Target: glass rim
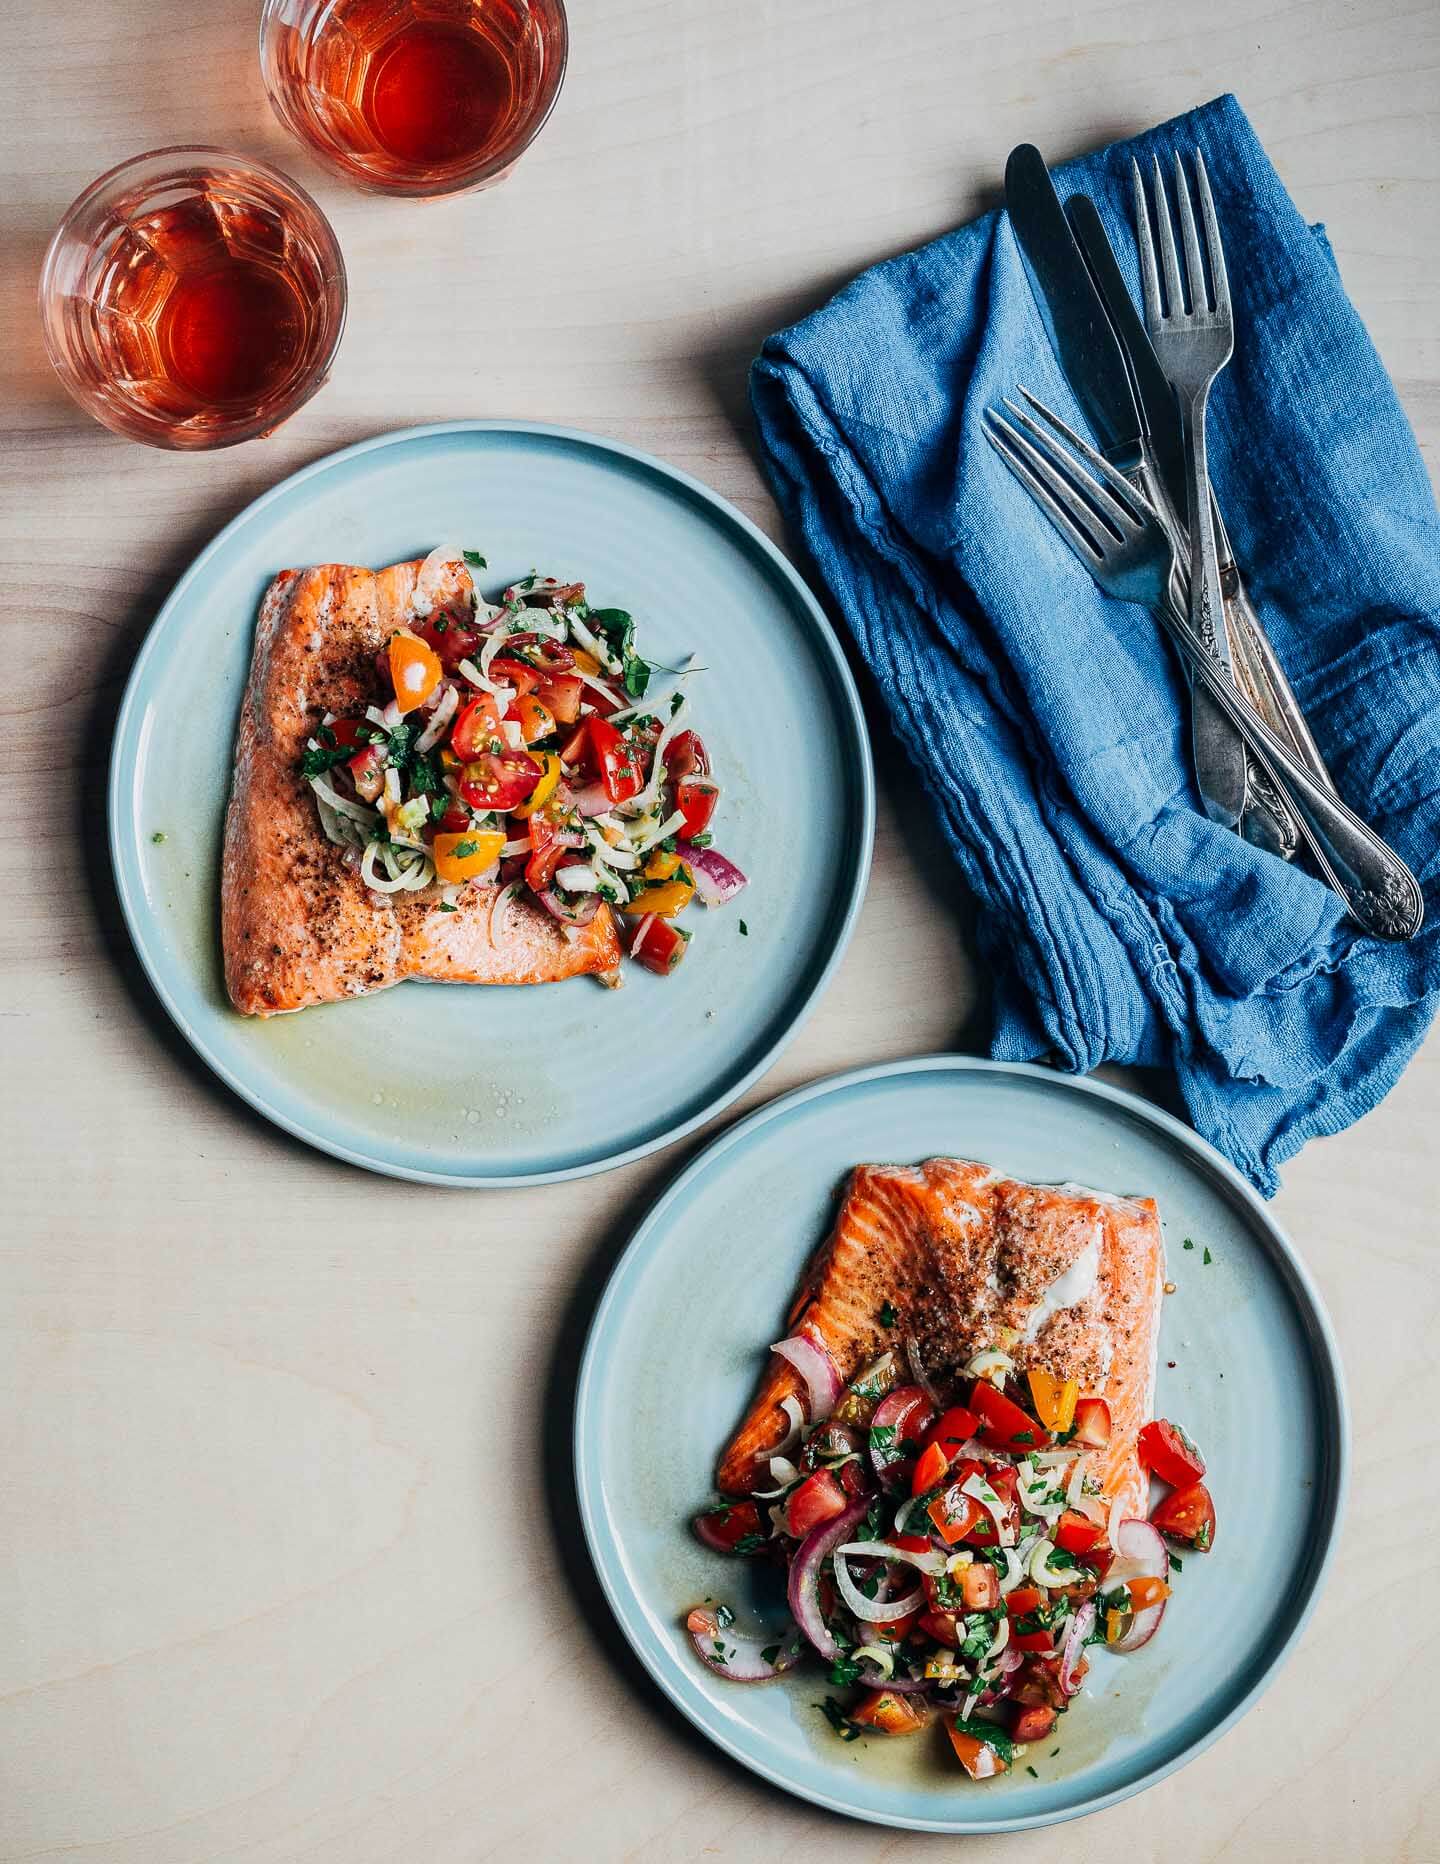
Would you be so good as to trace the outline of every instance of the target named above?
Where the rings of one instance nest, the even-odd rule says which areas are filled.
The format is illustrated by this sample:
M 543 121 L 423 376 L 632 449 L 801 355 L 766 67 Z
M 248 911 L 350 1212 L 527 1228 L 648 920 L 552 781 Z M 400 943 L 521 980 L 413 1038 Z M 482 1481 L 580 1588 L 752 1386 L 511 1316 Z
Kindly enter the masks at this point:
M 568 70 L 570 44 L 567 0 L 543 0 L 543 4 L 554 10 L 558 27 L 553 81 L 543 107 L 526 120 L 523 133 L 501 156 L 482 159 L 445 182 L 428 184 L 383 179 L 367 174 L 363 167 L 319 146 L 296 128 L 271 85 L 267 56 L 267 34 L 273 25 L 285 24 L 279 13 L 292 0 L 262 0 L 257 35 L 260 74 L 267 99 L 282 127 L 330 170 L 362 190 L 379 195 L 412 199 L 441 199 L 473 190 L 492 177 L 502 176 L 526 154 L 547 124 L 559 100 Z M 535 1 L 523 0 L 528 9 Z
M 63 211 L 44 252 L 35 293 L 47 359 L 70 396 L 90 417 L 122 437 L 174 451 L 218 451 L 260 436 L 292 417 L 316 395 L 328 379 L 349 321 L 349 281 L 342 246 L 331 220 L 311 194 L 289 174 L 268 160 L 217 144 L 176 143 L 141 152 L 118 162 L 88 183 Z M 57 292 L 55 273 L 68 241 L 78 237 L 77 224 L 88 209 L 130 171 L 166 157 L 218 158 L 242 171 L 257 172 L 289 194 L 313 216 L 324 238 L 336 296 L 336 315 L 326 343 L 289 394 L 268 414 L 264 428 L 243 427 L 236 433 L 192 449 L 166 439 L 164 423 L 155 422 L 143 438 L 110 418 L 109 403 L 78 376 L 53 326 L 52 308 Z

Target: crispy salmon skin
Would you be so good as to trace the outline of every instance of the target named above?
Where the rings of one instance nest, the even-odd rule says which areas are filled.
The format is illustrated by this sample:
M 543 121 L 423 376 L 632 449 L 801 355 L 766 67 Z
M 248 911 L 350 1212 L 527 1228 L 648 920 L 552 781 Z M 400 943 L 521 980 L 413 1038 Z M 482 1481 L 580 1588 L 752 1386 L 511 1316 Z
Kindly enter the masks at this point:
M 929 1377 L 943 1390 L 956 1383 L 972 1354 L 1001 1344 L 1020 1374 L 1032 1368 L 1077 1381 L 1082 1395 L 1102 1398 L 1110 1405 L 1112 1436 L 1095 1472 L 1107 1496 L 1142 1516 L 1147 1488 L 1135 1444 L 1153 1404 L 1164 1252 L 1157 1208 L 1149 1198 L 1121 1198 L 1071 1185 L 1052 1187 L 1020 1182 L 973 1161 L 933 1158 L 918 1166 L 860 1165 L 850 1176 L 835 1226 L 809 1266 L 786 1326 L 825 1348 L 846 1383 L 887 1350 L 912 1348 Z M 766 1461 L 791 1428 L 781 1403 L 805 1391 L 793 1367 L 776 1357 L 718 1465 L 717 1484 L 722 1493 L 738 1495 L 773 1487 Z
M 264 595 L 240 718 L 222 861 L 222 943 L 226 988 L 237 1011 L 262 1017 L 382 990 L 411 977 L 481 984 L 531 984 L 616 971 L 622 954 L 614 917 L 604 905 L 587 927 L 564 930 L 536 904 L 512 899 L 500 944 L 491 939 L 491 915 L 497 889 L 467 886 L 452 913 L 434 901 L 385 899 L 373 893 L 321 830 L 314 799 L 299 767 L 304 748 L 327 710 L 340 716 L 362 713 L 373 694 L 375 655 L 406 618 L 420 563 L 408 562 L 377 572 L 352 566 L 328 565 L 280 572 Z

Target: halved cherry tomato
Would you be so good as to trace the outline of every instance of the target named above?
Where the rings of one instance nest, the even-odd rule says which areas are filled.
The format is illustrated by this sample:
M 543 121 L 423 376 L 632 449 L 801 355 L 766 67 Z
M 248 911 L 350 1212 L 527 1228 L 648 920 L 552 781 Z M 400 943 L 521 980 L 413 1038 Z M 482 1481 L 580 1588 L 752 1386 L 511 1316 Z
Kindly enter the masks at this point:
M 496 753 L 488 752 L 464 765 L 460 777 L 460 792 L 465 801 L 478 811 L 508 811 L 528 799 L 545 771 L 539 760 L 525 752 L 505 751 Z
M 542 681 L 535 689 L 535 697 L 548 708 L 557 722 L 562 725 L 572 725 L 577 721 L 585 685 L 578 677 L 570 674 L 556 673 Z
M 687 729 L 676 735 L 667 748 L 665 760 L 667 775 L 677 785 L 692 775 L 709 776 L 710 768 L 707 752 L 702 740 L 693 730 Z
M 589 727 L 590 720 L 587 716 L 581 720 L 577 728 L 560 747 L 561 760 L 568 766 L 581 767 L 588 770 L 592 767 L 591 746 Z
M 695 889 L 693 883 L 677 877 L 670 881 L 643 888 L 640 893 L 621 908 L 622 913 L 633 918 L 652 914 L 669 919 L 679 914 L 693 900 Z
M 927 1432 L 925 1442 L 929 1445 L 938 1445 L 951 1459 L 957 1454 L 965 1442 L 974 1437 L 978 1426 L 978 1421 L 974 1413 L 966 1407 L 952 1407 L 944 1412 Z
M 558 867 L 562 865 L 569 851 L 558 839 L 553 823 L 544 815 L 532 815 L 530 819 L 531 850 L 524 869 L 525 882 L 537 895 L 550 887 Z
M 1011 1729 L 1013 1740 L 1023 1743 L 1036 1743 L 1048 1738 L 1054 1729 L 1057 1718 L 1056 1709 L 1046 1706 L 1020 1706 L 1012 1718 Z
M 1008 1614 L 1012 1617 L 1025 1617 L 1038 1610 L 1043 1602 L 1043 1596 L 1038 1588 L 1027 1585 L 1015 1586 L 1006 1597 L 1006 1606 Z
M 422 639 L 405 629 L 399 629 L 391 636 L 386 650 L 389 675 L 394 689 L 396 705 L 403 715 L 422 705 L 431 696 L 442 677 L 441 663 L 432 648 Z
M 536 669 L 525 662 L 510 656 L 497 656 L 490 664 L 490 678 L 498 685 L 512 686 L 519 698 L 532 692 L 540 682 L 541 676 Z
M 1042 1424 L 1052 1433 L 1062 1433 L 1068 1430 L 1073 1422 L 1078 1396 L 1078 1383 L 1072 1379 L 1061 1379 L 1042 1369 L 1032 1369 L 1026 1374 L 1036 1413 Z
M 903 1467 L 908 1457 L 907 1447 L 919 1441 L 934 1414 L 923 1388 L 913 1385 L 896 1386 L 877 1406 L 870 1421 L 870 1430 L 893 1433 L 879 1441 L 872 1435 L 869 1446 L 870 1461 L 883 1481 L 894 1482 L 903 1476 Z M 678 857 L 669 856 L 660 858 L 675 861 L 678 867 Z M 644 869 L 648 877 L 653 861 Z
M 998 1605 L 1000 1598 L 999 1573 L 987 1561 L 975 1560 L 962 1570 L 960 1582 L 962 1599 L 966 1611 L 991 1611 Z
M 912 1474 L 911 1485 L 911 1495 L 919 1495 L 937 1486 L 946 1476 L 950 1460 L 945 1451 L 938 1443 L 930 1442 L 916 1461 Z
M 911 1734 L 925 1726 L 927 1719 L 925 1711 L 911 1702 L 910 1697 L 881 1689 L 867 1692 L 847 1714 L 852 1723 L 875 1728 L 888 1734 Z
M 632 959 L 658 975 L 667 975 L 675 970 L 683 960 L 689 943 L 689 936 L 664 918 L 651 918 L 644 922 L 629 946 L 629 954 Z
M 722 1501 L 713 1508 L 703 1511 L 693 1518 L 693 1530 L 702 1543 L 719 1552 L 734 1552 L 742 1541 L 748 1542 L 753 1535 L 758 1542 L 763 1540 L 758 1508 L 753 1501 Z M 745 1552 L 758 1551 L 758 1547 L 746 1546 Z
M 527 694 L 519 699 L 515 708 L 521 728 L 522 737 L 527 745 L 552 735 L 556 729 L 556 720 L 551 711 L 532 694 Z
M 1131 1610 L 1137 1613 L 1161 1602 L 1169 1597 L 1172 1590 L 1164 1580 L 1150 1575 L 1141 1575 L 1129 1581 L 1126 1588 Z
M 562 772 L 562 766 L 559 758 L 554 752 L 542 752 L 532 754 L 538 757 L 543 767 L 542 774 L 529 796 L 521 803 L 514 805 L 512 813 L 521 820 L 532 818 L 550 799 L 558 787 Z
M 489 694 L 483 694 L 464 705 L 457 715 L 450 731 L 450 747 L 463 763 L 472 761 L 494 747 L 500 738 L 500 722 L 498 709 L 494 700 Z
M 1105 1400 L 1097 1398 L 1082 1398 L 1077 1401 L 1074 1419 L 1074 1440 L 1091 1447 L 1103 1447 L 1109 1443 L 1112 1429 L 1109 1406 Z
M 676 788 L 676 808 L 682 813 L 684 820 L 679 832 L 685 839 L 693 839 L 706 832 L 714 815 L 720 793 L 718 783 L 710 777 L 691 776 L 681 781 Z
M 377 801 L 384 787 L 385 758 L 379 746 L 370 745 L 349 760 L 347 766 L 351 773 L 357 794 L 363 801 L 371 803 Z
M 438 878 L 449 883 L 464 882 L 487 870 L 498 860 L 505 838 L 502 832 L 471 830 L 457 833 L 439 833 L 433 838 L 432 853 Z
M 1166 1535 L 1187 1541 L 1199 1551 L 1208 1551 L 1213 1546 L 1216 1528 L 1216 1516 L 1213 1501 L 1204 1484 L 1197 1482 L 1184 1488 L 1176 1489 L 1162 1500 L 1151 1514 L 1151 1524 Z
M 428 617 L 415 623 L 413 630 L 435 653 L 447 673 L 455 673 L 461 661 L 473 657 L 483 644 L 484 635 L 473 626 L 474 614 L 467 606 L 463 614 L 450 608 L 434 612 Z
M 1054 1544 L 1065 1551 L 1082 1558 L 1097 1548 L 1105 1539 L 1105 1528 L 1075 1511 L 1067 1510 L 1060 1515 L 1053 1532 Z
M 1141 1463 L 1162 1481 L 1179 1488 L 1198 1482 L 1204 1476 L 1206 1466 L 1202 1454 L 1181 1428 L 1164 1419 L 1156 1419 L 1146 1424 L 1139 1433 L 1137 1448 Z
M 961 1641 L 959 1622 L 956 1614 L 936 1609 L 921 1612 L 917 1627 L 935 1642 L 950 1649 L 958 1649 Z
M 989 1522 L 989 1515 L 973 1498 L 962 1493 L 957 1483 L 936 1499 L 928 1506 L 927 1513 L 941 1539 L 948 1545 L 954 1545 L 972 1534 L 981 1521 Z
M 471 827 L 475 814 L 459 797 L 452 797 L 439 821 L 438 826 L 442 831 L 457 832 Z
M 995 1749 L 978 1735 L 947 1717 L 946 1729 L 954 1751 L 968 1775 L 978 1781 L 994 1777 L 1008 1770 L 1008 1764 Z
M 789 1532 L 797 1538 L 802 1539 L 824 1522 L 842 1513 L 847 1505 L 847 1496 L 832 1471 L 820 1470 L 807 1477 L 790 1495 L 785 1504 L 785 1516 Z
M 1020 1407 L 986 1380 L 977 1380 L 972 1389 L 969 1408 L 975 1412 L 980 1423 L 980 1441 L 988 1447 L 1023 1453 L 1049 1441 L 1049 1434 Z
M 609 721 L 592 714 L 588 721 L 590 747 L 606 794 L 610 801 L 616 803 L 628 800 L 639 794 L 645 785 L 645 776 L 635 749 Z

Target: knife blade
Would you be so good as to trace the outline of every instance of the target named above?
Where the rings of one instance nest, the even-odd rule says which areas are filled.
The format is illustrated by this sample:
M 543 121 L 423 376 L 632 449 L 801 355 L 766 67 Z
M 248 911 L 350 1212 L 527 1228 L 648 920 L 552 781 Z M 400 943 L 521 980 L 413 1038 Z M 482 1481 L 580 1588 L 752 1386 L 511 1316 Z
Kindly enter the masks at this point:
M 1153 505 L 1164 510 L 1168 503 L 1115 331 L 1067 220 L 1040 150 L 1022 143 L 1008 156 L 1005 173 L 1006 206 L 1030 276 L 1033 293 L 1056 355 L 1107 460 L 1136 484 Z M 1251 761 L 1238 734 L 1203 685 L 1190 680 L 1191 733 L 1195 778 L 1206 813 L 1214 820 L 1238 830 L 1245 812 Z
M 1006 206 L 1035 288 L 1034 295 L 1056 355 L 1106 458 L 1122 472 L 1132 473 L 1144 464 L 1141 419 L 1114 330 L 1075 240 L 1041 154 L 1034 145 L 1022 144 L 1010 152 L 1005 171 Z
M 1176 402 L 1121 273 L 1098 210 L 1088 196 L 1079 193 L 1068 198 L 1063 211 L 1126 362 L 1132 392 L 1166 489 L 1176 513 L 1185 512 L 1187 495 L 1182 434 Z

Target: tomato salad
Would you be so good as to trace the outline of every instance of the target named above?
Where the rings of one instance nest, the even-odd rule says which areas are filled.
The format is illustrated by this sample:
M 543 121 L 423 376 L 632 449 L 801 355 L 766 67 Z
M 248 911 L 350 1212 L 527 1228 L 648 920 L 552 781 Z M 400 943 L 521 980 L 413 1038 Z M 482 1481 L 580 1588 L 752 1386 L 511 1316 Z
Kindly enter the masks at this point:
M 797 1336 L 772 1348 L 794 1364 L 808 1387 L 808 1416 L 798 1397 L 784 1400 L 790 1433 L 768 1463 L 772 1485 L 747 1499 L 722 1499 L 694 1519 L 700 1541 L 719 1552 L 771 1561 L 785 1569 L 792 1622 L 780 1635 L 743 1635 L 727 1606 L 699 1605 L 685 1619 L 697 1655 L 715 1673 L 747 1684 L 769 1681 L 795 1666 L 807 1649 L 827 1665 L 831 1686 L 850 1693 L 818 1704 L 840 1737 L 913 1733 L 938 1720 L 966 1773 L 979 1781 L 1006 1772 L 1031 1743 L 1052 1742 L 1058 1721 L 1085 1681 L 1093 1645 L 1131 1653 L 1155 1634 L 1181 1562 L 1166 1549 L 1166 1534 L 1205 1551 L 1214 1543 L 1215 1519 L 1200 1452 L 1178 1427 L 1159 1419 L 1145 1426 L 1137 1444 L 1143 1466 L 1172 1489 L 1147 1521 L 1121 1517 L 1096 1478 L 1112 1433 L 1108 1405 L 1067 1381 L 1033 1369 L 1022 1378 L 1002 1351 L 977 1353 L 948 1403 L 928 1383 L 910 1383 L 895 1352 L 883 1355 L 844 1390 L 829 1356 L 808 1337 Z
M 622 609 L 591 607 L 583 584 L 527 575 L 489 604 L 477 586 L 482 557 L 440 548 L 420 567 L 409 624 L 395 631 L 377 658 L 378 700 L 357 717 L 324 716 L 300 766 L 315 795 L 322 825 L 375 893 L 419 895 L 453 911 L 466 887 L 498 888 L 489 920 L 492 941 L 502 944 L 510 901 L 527 895 L 564 926 L 587 925 L 605 902 L 622 916 L 630 958 L 662 976 L 680 965 L 691 935 L 676 922 L 695 898 L 712 907 L 731 901 L 747 883 L 741 871 L 713 846 L 711 828 L 721 792 L 703 741 L 689 725 L 680 672 L 663 703 L 647 698 L 655 668 L 636 653 L 634 619 Z

